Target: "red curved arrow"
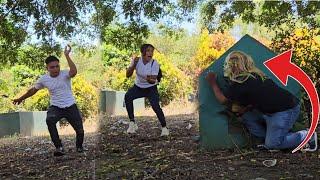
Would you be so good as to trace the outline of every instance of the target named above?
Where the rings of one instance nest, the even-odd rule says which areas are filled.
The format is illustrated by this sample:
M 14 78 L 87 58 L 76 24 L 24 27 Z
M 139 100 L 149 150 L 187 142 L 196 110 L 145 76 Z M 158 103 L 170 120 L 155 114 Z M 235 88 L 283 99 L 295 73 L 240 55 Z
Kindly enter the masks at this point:
M 264 64 L 286 87 L 288 79 L 289 76 L 296 80 L 305 90 L 307 93 L 311 102 L 312 110 L 312 119 L 311 126 L 309 130 L 305 139 L 301 142 L 299 146 L 295 148 L 292 152 L 293 153 L 297 151 L 303 147 L 310 140 L 313 133 L 314 133 L 318 123 L 319 115 L 319 98 L 316 90 L 311 80 L 305 72 L 297 66 L 291 62 L 292 52 L 292 50 L 289 50 L 285 52 L 264 62 Z

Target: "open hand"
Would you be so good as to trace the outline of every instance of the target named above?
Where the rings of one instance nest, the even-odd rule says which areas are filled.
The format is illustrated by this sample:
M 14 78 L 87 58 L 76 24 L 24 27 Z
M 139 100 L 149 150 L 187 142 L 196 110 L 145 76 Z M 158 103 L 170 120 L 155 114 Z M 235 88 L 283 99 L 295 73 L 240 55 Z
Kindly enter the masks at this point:
M 133 55 L 132 56 L 132 62 L 133 60 L 132 64 L 135 66 L 136 66 L 140 58 L 140 57 L 135 54 Z
M 64 53 L 66 56 L 70 54 L 71 50 L 71 46 L 69 44 L 66 46 L 65 47 Z
M 15 99 L 14 98 L 13 103 L 14 105 L 18 105 L 21 104 L 21 103 L 23 100 L 19 98 Z

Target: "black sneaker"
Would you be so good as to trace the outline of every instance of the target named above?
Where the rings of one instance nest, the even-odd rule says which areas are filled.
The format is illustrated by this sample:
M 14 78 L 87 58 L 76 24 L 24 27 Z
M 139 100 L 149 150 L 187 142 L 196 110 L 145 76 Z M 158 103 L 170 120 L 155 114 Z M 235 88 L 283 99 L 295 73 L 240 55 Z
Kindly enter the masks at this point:
M 84 151 L 88 151 L 88 149 L 81 147 L 79 147 L 75 150 L 79 153 L 83 153 Z
M 65 155 L 65 153 L 63 147 L 59 147 L 58 149 L 57 147 L 54 153 L 54 156 L 61 156 Z
M 317 151 L 318 146 L 317 141 L 317 134 L 318 133 L 314 132 L 313 136 L 309 142 L 300 150 L 303 152 L 313 152 Z

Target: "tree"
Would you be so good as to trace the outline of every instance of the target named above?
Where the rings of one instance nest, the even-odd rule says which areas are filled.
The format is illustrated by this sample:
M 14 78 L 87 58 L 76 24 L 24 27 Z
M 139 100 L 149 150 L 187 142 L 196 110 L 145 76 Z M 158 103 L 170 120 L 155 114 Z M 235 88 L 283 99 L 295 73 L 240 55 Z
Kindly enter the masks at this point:
M 257 23 L 262 26 L 266 27 L 270 30 L 275 30 L 285 25 L 288 29 L 292 29 L 291 25 L 296 26 L 297 22 L 301 24 L 306 24 L 311 28 L 317 27 L 320 23 L 320 13 L 316 10 L 320 9 L 320 3 L 316 1 L 229 1 L 217 1 L 211 0 L 207 1 L 201 0 L 196 1 L 192 0 L 184 1 L 180 0 L 176 1 L 170 0 L 155 1 L 153 0 L 149 1 L 141 0 L 136 1 L 130 0 L 121 0 L 111 3 L 113 8 L 117 7 L 121 7 L 119 12 L 116 13 L 115 17 L 119 17 L 121 14 L 127 20 L 126 25 L 127 27 L 135 21 L 135 26 L 142 27 L 146 25 L 147 20 L 155 21 L 164 17 L 170 20 L 169 26 L 173 27 L 174 20 L 176 24 L 183 20 L 191 20 L 195 17 L 191 17 L 200 7 L 202 26 L 212 32 L 215 30 L 225 31 L 232 27 L 236 20 L 240 19 L 245 23 Z M 142 29 L 147 31 L 150 29 L 137 28 L 133 28 L 137 30 Z M 137 33 L 141 31 L 136 31 L 133 33 Z M 175 17 L 170 19 L 169 16 Z M 108 13 L 100 13 L 104 15 Z M 106 15 L 102 18 L 107 18 Z
M 128 24 L 129 25 L 117 23 L 114 25 L 110 25 L 104 29 L 104 35 L 102 38 L 103 41 L 116 47 L 120 50 L 124 50 L 133 52 L 137 50 L 143 42 L 149 35 L 148 25 L 144 24 L 137 24 L 136 22 L 132 22 Z
M 203 30 L 200 37 L 200 43 L 199 43 L 197 51 L 195 55 L 192 59 L 190 63 L 190 67 L 188 69 L 191 71 L 187 74 L 198 76 L 202 70 L 203 70 L 208 67 L 211 63 L 221 56 L 225 51 L 233 45 L 235 41 L 233 37 L 228 33 L 224 33 L 218 32 L 211 34 L 210 34 L 208 30 Z
M 120 20 L 124 21 L 123 26 L 127 29 L 126 36 L 118 37 L 126 39 L 129 35 L 142 34 L 135 39 L 138 43 L 148 32 L 145 23 L 146 20 L 155 21 L 173 11 L 175 5 L 175 1 L 163 0 L 153 0 L 149 1 L 143 0 L 80 0 L 76 1 L 64 0 L 37 0 L 33 1 L 19 0 L 8 0 L 1 1 L 0 12 L 0 64 L 12 64 L 16 63 L 17 51 L 30 37 L 34 35 L 41 40 L 41 45 L 45 53 L 52 54 L 52 53 L 59 54 L 61 49 L 56 38 L 68 39 L 76 34 L 83 33 L 98 37 L 100 36 L 104 40 L 110 40 L 111 36 L 105 36 L 105 31 L 111 22 Z M 123 44 L 132 43 L 128 41 L 120 41 Z M 115 33 L 110 35 L 118 35 Z M 127 47 L 131 45 L 124 45 Z M 95 29 L 92 33 L 92 29 Z
M 320 15 L 319 11 L 320 7 L 320 2 L 316 1 L 213 1 L 211 0 L 204 3 L 201 1 L 197 3 L 203 3 L 201 10 L 201 15 L 203 19 L 203 24 L 208 24 L 208 29 L 218 29 L 222 30 L 228 28 L 232 26 L 236 19 L 240 18 L 244 22 L 257 22 L 261 25 L 263 25 L 271 29 L 272 28 L 279 27 L 285 23 L 287 23 L 291 21 L 303 23 L 307 24 L 309 28 L 314 28 L 319 25 L 319 21 L 316 17 Z M 216 26 L 215 22 L 219 22 L 220 23 Z
M 165 25 L 161 23 L 157 25 L 156 29 L 152 32 L 147 41 L 155 46 L 156 50 L 162 54 L 165 54 L 168 58 L 173 61 L 171 62 L 183 71 L 184 67 L 194 55 L 196 53 L 198 44 L 200 38 L 198 34 L 190 34 L 185 30 L 179 27 L 173 28 Z
M 280 32 L 277 37 L 271 45 L 273 49 L 277 52 L 283 52 L 289 49 L 293 49 L 292 61 L 303 69 L 304 72 L 306 72 L 313 82 L 319 94 L 320 90 L 320 71 L 319 73 L 320 65 L 320 39 L 319 33 L 320 29 L 309 29 L 305 28 L 296 28 L 291 32 L 283 31 L 280 35 Z M 303 112 L 302 114 L 305 119 L 311 119 L 311 105 L 307 94 L 303 91 L 302 101 L 303 99 Z
M 1 1 L 0 12 L 0 53 L 1 51 L 0 60 L 0 64 L 12 64 L 16 62 L 17 58 L 17 51 L 30 36 L 34 35 L 42 41 L 41 48 L 47 53 L 54 53 L 58 54 L 60 50 L 60 47 L 56 41 L 55 36 L 65 38 L 70 37 L 75 31 L 77 26 L 79 26 L 80 22 L 79 14 L 83 13 L 90 8 L 90 1 L 86 0 L 73 1 L 63 0 L 48 0 L 44 1 L 40 0 L 33 1 L 19 0 L 9 0 L 5 1 Z M 33 30 L 35 32 L 29 32 Z
M 198 83 L 198 77 L 201 72 L 217 59 L 229 48 L 235 43 L 235 40 L 229 33 L 225 32 L 224 33 L 218 32 L 210 34 L 208 30 L 203 30 L 200 36 L 200 41 L 198 45 L 196 54 L 192 57 L 185 71 L 193 80 L 193 85 L 194 89 L 197 89 Z

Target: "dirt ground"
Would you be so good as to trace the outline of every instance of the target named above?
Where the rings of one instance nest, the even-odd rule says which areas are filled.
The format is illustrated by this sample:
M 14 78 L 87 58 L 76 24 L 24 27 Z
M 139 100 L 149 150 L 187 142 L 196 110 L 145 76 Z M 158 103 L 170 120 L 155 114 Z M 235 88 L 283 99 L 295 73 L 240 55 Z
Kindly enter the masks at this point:
M 192 114 L 172 115 L 166 117 L 171 134 L 169 138 L 160 138 L 160 126 L 155 116 L 142 116 L 137 118 L 139 128 L 137 134 L 129 135 L 125 132 L 128 125 L 127 117 L 100 117 L 101 122 L 100 129 L 95 132 L 87 132 L 85 138 L 85 146 L 90 150 L 82 154 L 76 153 L 74 146 L 74 135 L 61 136 L 68 154 L 57 158 L 52 155 L 54 149 L 48 136 L 40 137 L 13 137 L 0 139 L 0 179 L 125 179 L 257 179 L 320 179 L 320 156 L 319 151 L 312 153 L 301 153 L 257 151 L 250 149 L 242 149 L 211 151 L 203 150 L 196 138 L 199 134 L 198 129 L 198 115 Z M 268 159 L 277 159 L 276 165 L 272 167 L 266 167 L 262 162 Z
M 298 153 L 292 154 L 289 152 L 271 152 L 263 150 L 241 149 L 213 151 L 209 151 L 202 149 L 194 137 L 198 135 L 197 119 L 197 115 L 193 114 L 170 116 L 167 119 L 172 134 L 169 138 L 160 138 L 160 131 L 159 124 L 154 117 L 142 117 L 138 119 L 139 129 L 137 135 L 129 135 L 125 134 L 126 126 L 121 120 L 121 118 L 111 118 L 102 125 L 100 139 L 99 147 L 100 153 L 96 160 L 96 177 L 100 179 L 205 179 L 290 179 L 320 179 L 320 156 L 319 151 L 312 153 Z M 272 167 L 267 167 L 263 164 L 263 160 L 277 159 L 276 165 Z M 189 122 L 192 126 L 190 130 L 187 129 Z
M 86 146 L 90 149 L 86 153 L 80 154 L 75 152 L 75 140 L 74 136 L 62 136 L 62 138 L 67 155 L 60 157 L 53 157 L 53 146 L 49 137 L 31 137 L 27 138 L 21 137 L 16 137 L 4 139 L 0 139 L 0 179 L 75 179 L 93 179 L 95 170 L 95 157 L 97 134 L 90 133 L 92 134 L 86 134 Z

